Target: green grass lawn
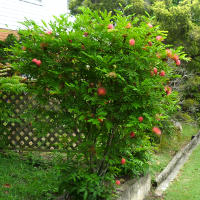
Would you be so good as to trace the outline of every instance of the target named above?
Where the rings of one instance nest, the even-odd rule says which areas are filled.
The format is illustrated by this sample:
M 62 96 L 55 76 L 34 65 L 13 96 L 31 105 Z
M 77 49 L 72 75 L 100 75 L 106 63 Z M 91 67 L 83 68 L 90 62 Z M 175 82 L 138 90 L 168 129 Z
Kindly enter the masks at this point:
M 37 160 L 31 160 L 29 159 L 25 160 L 16 155 L 5 154 L 0 154 L 0 200 L 50 200 L 54 198 L 52 194 L 57 192 L 58 184 L 58 173 L 54 167 L 48 165 L 42 164 Z
M 191 156 L 182 169 L 179 174 L 175 181 L 173 182 L 165 193 L 164 196 L 164 200 L 199 200 L 200 198 L 200 146 L 198 146 L 194 151 Z

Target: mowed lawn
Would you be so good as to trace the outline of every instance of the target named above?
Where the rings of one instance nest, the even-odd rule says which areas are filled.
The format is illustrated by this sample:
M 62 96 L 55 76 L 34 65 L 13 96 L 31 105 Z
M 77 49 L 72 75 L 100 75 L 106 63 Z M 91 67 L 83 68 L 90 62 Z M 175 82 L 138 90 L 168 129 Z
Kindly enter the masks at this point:
M 57 192 L 58 188 L 58 173 L 54 167 L 43 164 L 36 160 L 35 161 L 25 160 L 16 155 L 6 155 L 0 154 L 0 200 L 49 200 L 54 199 L 53 194 Z
M 200 200 L 200 144 L 193 152 L 188 161 L 187 161 L 177 177 L 167 190 L 164 195 L 164 200 Z

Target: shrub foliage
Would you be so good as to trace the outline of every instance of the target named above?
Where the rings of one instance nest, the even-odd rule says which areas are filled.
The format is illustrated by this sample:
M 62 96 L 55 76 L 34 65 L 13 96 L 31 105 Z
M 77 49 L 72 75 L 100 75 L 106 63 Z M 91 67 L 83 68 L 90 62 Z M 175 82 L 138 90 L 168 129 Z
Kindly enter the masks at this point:
M 193 99 L 196 103 L 192 105 L 195 110 L 194 112 L 190 112 L 190 110 L 183 107 L 182 112 L 188 112 L 183 115 L 190 115 L 195 121 L 199 123 L 199 114 L 200 102 L 198 98 L 198 91 L 188 91 L 187 88 L 190 83 L 191 79 L 196 79 L 195 83 L 195 87 L 199 87 L 200 82 L 195 76 L 199 76 L 200 44 L 199 46 L 200 40 L 199 34 L 200 28 L 200 0 L 171 0 L 159 1 L 155 0 L 151 1 L 139 0 L 118 0 L 113 3 L 113 1 L 109 1 L 101 0 L 103 1 L 85 0 L 69 0 L 69 8 L 72 14 L 78 13 L 81 6 L 88 7 L 94 10 L 97 9 L 103 10 L 107 9 L 110 10 L 121 9 L 119 5 L 120 4 L 124 7 L 130 4 L 126 10 L 126 14 L 134 13 L 138 16 L 143 14 L 144 15 L 147 11 L 150 15 L 155 17 L 153 21 L 155 24 L 159 24 L 162 30 L 168 31 L 168 36 L 165 43 L 172 44 L 176 46 L 182 45 L 187 54 L 191 57 L 191 62 L 187 63 L 184 62 L 182 65 L 186 67 L 184 73 L 180 69 L 178 73 L 184 75 L 184 80 L 180 80 L 174 85 L 174 89 L 179 90 L 181 98 L 181 102 L 187 99 Z
M 17 71 L 26 76 L 28 80 L 34 80 L 34 84 L 29 84 L 29 91 L 33 93 L 42 106 L 48 102 L 53 101 L 59 105 L 59 109 L 51 114 L 55 115 L 55 121 L 45 126 L 62 123 L 70 135 L 66 138 L 61 138 L 59 146 L 67 151 L 67 160 L 61 168 L 63 182 L 60 188 L 62 192 L 66 189 L 71 198 L 77 199 L 110 199 L 110 192 L 106 188 L 118 177 L 128 176 L 132 177 L 143 174 L 147 168 L 147 164 L 152 144 L 158 140 L 162 129 L 160 120 L 165 119 L 177 109 L 177 93 L 172 91 L 169 86 L 170 80 L 177 76 L 173 72 L 179 59 L 186 59 L 180 48 L 176 50 L 172 49 L 166 51 L 167 46 L 162 41 L 166 39 L 166 33 L 151 25 L 151 19 L 145 17 L 139 18 L 130 15 L 125 17 L 121 11 L 116 11 L 116 16 L 106 12 L 94 12 L 89 9 L 83 9 L 83 14 L 78 15 L 73 23 L 64 15 L 48 24 L 40 26 L 31 21 L 24 22 L 25 29 L 20 30 L 21 43 L 16 45 L 13 49 L 14 66 Z M 52 112 L 43 109 L 39 113 Z M 41 127 L 36 130 L 40 132 Z

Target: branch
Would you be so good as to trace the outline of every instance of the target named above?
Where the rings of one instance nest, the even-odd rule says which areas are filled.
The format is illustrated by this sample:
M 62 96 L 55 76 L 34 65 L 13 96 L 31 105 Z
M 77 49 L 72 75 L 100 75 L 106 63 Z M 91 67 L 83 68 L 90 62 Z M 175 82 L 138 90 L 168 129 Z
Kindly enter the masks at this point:
M 114 136 L 114 131 L 112 131 L 112 133 L 109 138 L 108 138 L 106 147 L 102 161 L 99 168 L 98 173 L 99 175 L 102 174 L 103 169 L 105 161 L 105 159 L 109 151 L 109 147 L 111 146 Z M 115 130 L 114 128 L 113 130 Z

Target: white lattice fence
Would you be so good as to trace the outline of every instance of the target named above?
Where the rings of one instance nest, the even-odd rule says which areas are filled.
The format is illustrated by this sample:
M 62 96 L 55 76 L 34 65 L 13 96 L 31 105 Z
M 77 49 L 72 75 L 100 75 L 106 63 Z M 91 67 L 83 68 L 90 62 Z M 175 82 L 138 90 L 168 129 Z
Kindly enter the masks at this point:
M 34 98 L 26 94 L 20 95 L 12 95 L 4 94 L 1 100 L 3 103 L 12 104 L 14 107 L 14 113 L 12 114 L 12 118 L 15 119 L 19 119 L 23 122 L 22 123 L 14 122 L 11 123 L 3 122 L 3 126 L 5 127 L 5 131 L 2 133 L 8 140 L 8 148 L 12 148 L 16 149 L 17 148 L 24 149 L 47 150 L 51 150 L 56 149 L 58 148 L 57 144 L 60 139 L 61 141 L 61 138 L 67 138 L 67 136 L 70 142 L 70 135 L 66 133 L 64 128 L 60 126 L 61 127 L 56 127 L 52 126 L 48 131 L 48 133 L 44 136 L 39 136 L 37 135 L 35 130 L 32 126 L 31 123 L 26 123 L 22 118 L 21 120 L 20 116 L 24 111 L 27 107 L 33 107 L 38 104 L 37 103 L 34 99 Z M 44 124 L 47 123 L 51 123 L 52 119 L 48 116 L 47 115 L 44 119 L 42 116 L 38 115 L 36 119 Z M 51 109 L 52 109 L 58 105 L 56 105 L 51 104 L 46 106 L 50 108 Z

